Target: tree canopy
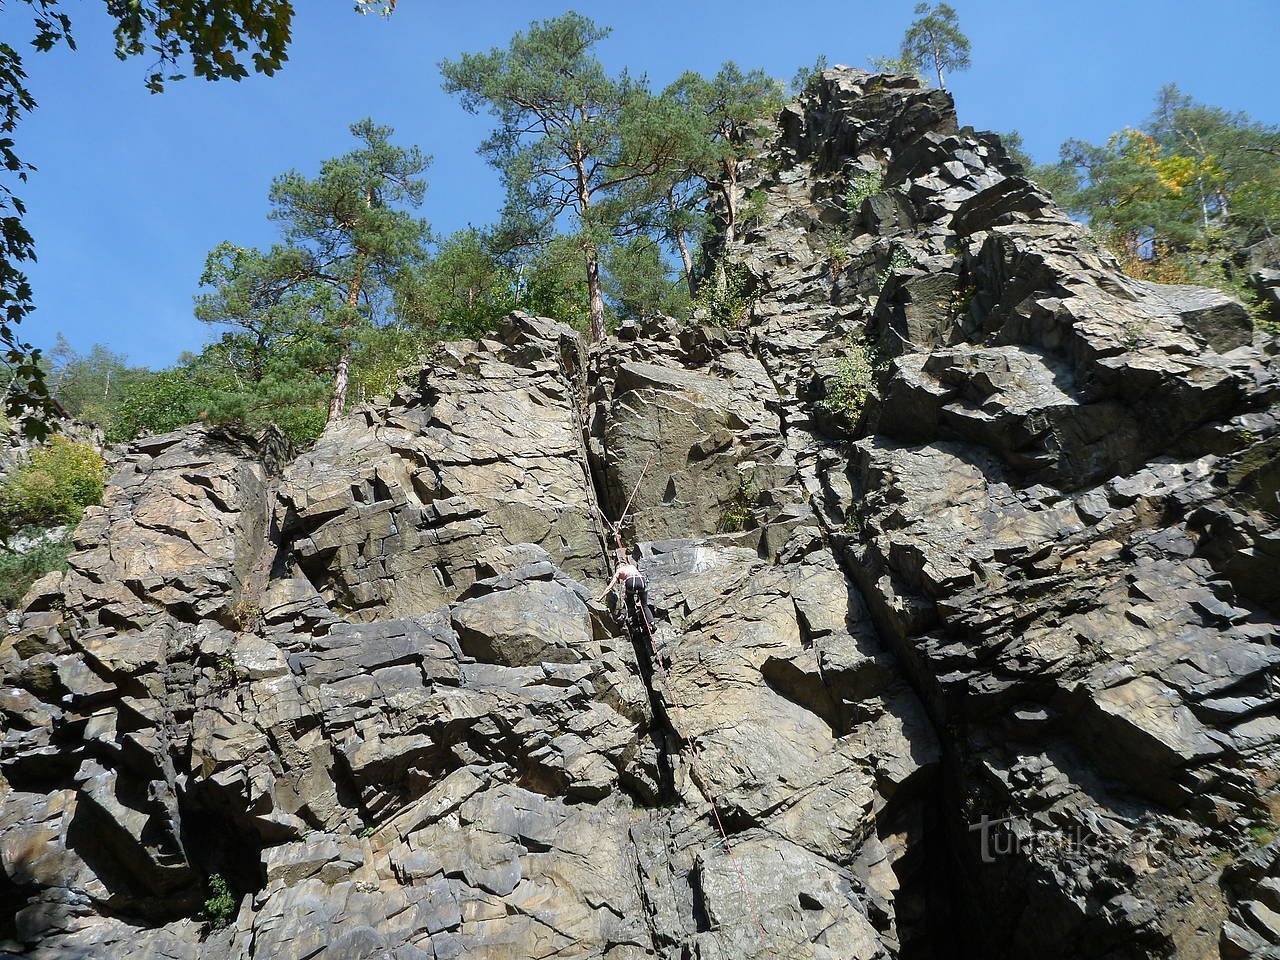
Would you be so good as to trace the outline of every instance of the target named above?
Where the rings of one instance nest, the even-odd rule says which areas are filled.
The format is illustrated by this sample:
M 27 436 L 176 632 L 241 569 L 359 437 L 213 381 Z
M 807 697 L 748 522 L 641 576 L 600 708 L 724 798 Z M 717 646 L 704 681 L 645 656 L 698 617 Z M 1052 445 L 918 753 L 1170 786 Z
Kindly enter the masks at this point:
M 970 65 L 971 42 L 960 29 L 958 15 L 955 9 L 947 3 L 939 3 L 935 6 L 921 1 L 914 9 L 917 19 L 910 24 L 904 35 L 900 50 L 900 63 L 913 65 L 919 73 L 929 66 L 937 76 L 939 88 L 946 89 L 945 73 L 967 69 Z
M 142 55 L 154 58 L 144 81 L 150 92 L 161 93 L 168 82 L 184 79 L 184 69 L 205 80 L 242 79 L 252 72 L 273 75 L 287 59 L 295 10 L 292 0 L 236 0 L 230 4 L 203 0 L 103 0 L 114 29 L 115 55 L 122 60 Z M 0 184 L 0 365 L 7 370 L 4 398 L 6 414 L 20 421 L 25 434 L 43 438 L 58 412 L 47 385 L 41 351 L 23 340 L 17 327 L 36 307 L 23 265 L 36 259 L 35 241 L 23 221 L 27 209 L 10 182 Z M 28 87 L 24 59 L 14 44 L 0 41 L 0 164 L 21 183 L 34 168 L 20 157 L 14 138 L 20 120 L 37 107 L 36 99 Z M 44 53 L 63 43 L 75 50 L 71 17 L 60 0 L 19 0 L 31 8 L 30 46 Z M 397 0 L 352 0 L 356 11 L 391 13 Z
M 1204 283 L 1224 289 L 1257 308 L 1245 278 L 1252 262 L 1280 261 L 1280 127 L 1260 123 L 1244 114 L 1198 103 L 1170 84 L 1159 90 L 1153 112 L 1142 124 L 1115 132 L 1102 145 L 1071 138 L 1063 142 L 1057 164 L 1035 164 L 1021 152 L 1020 137 L 1005 141 L 1033 178 L 1049 188 L 1062 207 L 1089 224 L 1102 242 L 1116 254 L 1130 274 L 1163 282 Z
M 508 195 L 501 226 L 508 246 L 547 246 L 566 220 L 580 252 L 587 288 L 590 336 L 596 340 L 604 335 L 605 307 L 601 275 L 602 252 L 611 240 L 630 231 L 615 200 L 618 190 L 659 172 L 679 144 L 678 134 L 661 123 L 662 104 L 650 95 L 644 83 L 626 74 L 609 75 L 593 52 L 610 31 L 571 11 L 555 19 L 538 21 L 513 37 L 508 46 L 441 62 L 445 91 L 459 95 L 463 107 L 473 113 L 487 112 L 497 120 L 493 133 L 481 144 L 480 152 L 502 173 Z

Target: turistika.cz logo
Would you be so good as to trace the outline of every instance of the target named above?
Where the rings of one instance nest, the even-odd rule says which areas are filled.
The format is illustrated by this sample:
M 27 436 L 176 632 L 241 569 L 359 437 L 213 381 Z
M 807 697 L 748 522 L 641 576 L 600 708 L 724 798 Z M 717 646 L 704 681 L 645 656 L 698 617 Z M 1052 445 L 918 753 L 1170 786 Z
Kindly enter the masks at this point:
M 1060 830 L 1046 830 L 1033 828 L 1014 817 L 990 818 L 984 814 L 979 821 L 968 826 L 969 833 L 979 833 L 980 856 L 983 863 L 993 863 L 1000 857 L 1029 854 L 1037 850 L 1051 850 L 1059 855 L 1075 853 L 1094 853 L 1115 851 L 1145 839 L 1147 831 L 1143 829 L 1123 835 L 1101 835 L 1079 824 Z

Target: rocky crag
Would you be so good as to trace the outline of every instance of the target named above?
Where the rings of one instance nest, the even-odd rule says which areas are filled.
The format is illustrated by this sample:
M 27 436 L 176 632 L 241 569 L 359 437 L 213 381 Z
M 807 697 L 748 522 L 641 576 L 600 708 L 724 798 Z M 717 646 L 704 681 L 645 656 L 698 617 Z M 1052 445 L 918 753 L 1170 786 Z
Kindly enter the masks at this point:
M 993 136 L 958 127 L 949 97 L 907 79 L 833 70 L 786 110 L 744 177 L 752 218 L 722 253 L 751 306 L 740 328 L 646 322 L 591 348 L 555 321 L 514 315 L 492 339 L 446 346 L 390 400 L 355 411 L 296 459 L 233 434 L 196 428 L 136 443 L 79 529 L 69 570 L 36 584 L 17 628 L 1 642 L 0 954 L 37 958 L 665 958 L 1223 958 L 1277 955 L 1280 933 L 1279 814 L 1280 390 L 1274 346 L 1252 331 L 1244 308 L 1212 290 L 1134 282 L 1019 171 Z M 659 613 L 660 660 L 594 597 L 607 570 L 606 528 L 636 490 L 627 523 Z M 232 897 L 201 910 L 216 874 Z

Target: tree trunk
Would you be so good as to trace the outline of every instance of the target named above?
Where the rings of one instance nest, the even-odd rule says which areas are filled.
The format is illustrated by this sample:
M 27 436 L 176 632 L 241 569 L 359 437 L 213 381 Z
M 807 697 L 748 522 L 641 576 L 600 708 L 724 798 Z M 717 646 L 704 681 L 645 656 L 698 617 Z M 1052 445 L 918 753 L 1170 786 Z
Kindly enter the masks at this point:
M 674 223 L 677 206 L 674 198 L 669 192 L 667 197 L 669 209 L 673 216 L 673 231 L 682 262 L 689 291 L 691 297 L 696 295 L 693 262 L 683 228 Z
M 352 349 L 349 339 L 343 346 L 335 377 L 333 392 L 330 402 L 327 417 L 327 423 L 332 422 L 341 416 L 345 404 L 349 378 L 349 371 Z
M 605 319 L 604 304 L 600 280 L 599 252 L 594 242 L 589 240 L 583 244 L 586 267 L 590 317 L 589 342 L 594 343 L 600 342 L 605 334 Z M 577 196 L 581 221 L 585 229 L 589 229 L 588 214 L 591 204 L 591 188 L 588 182 L 585 165 L 586 156 L 580 145 L 576 145 L 577 158 L 574 162 L 577 184 Z
M 345 336 L 339 361 L 335 375 L 334 385 L 326 421 L 330 423 L 342 415 L 346 400 L 352 351 L 352 339 L 350 335 L 354 326 L 350 318 L 358 306 L 365 267 L 363 255 L 357 255 L 356 267 L 349 285 L 345 304 L 348 310 L 348 317 L 344 322 L 343 332 Z
M 599 261 L 598 252 L 592 244 L 586 252 L 586 263 L 590 310 L 590 342 L 597 343 L 603 340 L 605 333 L 605 312 L 600 280 Z
M 725 159 L 722 165 L 725 176 L 722 186 L 722 190 L 726 204 L 726 220 L 724 242 L 726 247 L 735 242 L 738 207 L 737 196 L 737 177 L 736 162 L 730 159 Z

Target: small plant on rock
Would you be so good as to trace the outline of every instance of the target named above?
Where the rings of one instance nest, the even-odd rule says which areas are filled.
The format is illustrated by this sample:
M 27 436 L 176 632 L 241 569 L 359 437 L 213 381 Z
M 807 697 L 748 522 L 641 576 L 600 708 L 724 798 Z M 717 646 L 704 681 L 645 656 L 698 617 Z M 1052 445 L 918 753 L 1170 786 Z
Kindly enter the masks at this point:
M 877 288 L 881 290 L 893 275 L 912 266 L 914 261 L 906 249 L 899 244 L 894 244 L 891 250 L 888 262 L 878 279 Z
M 828 238 L 826 252 L 829 268 L 833 281 L 850 262 L 850 252 L 847 244 L 839 237 Z
M 238 903 L 225 880 L 220 874 L 214 873 L 208 877 L 207 886 L 209 897 L 203 902 L 202 917 L 215 930 L 227 926 L 234 918 L 238 907 Z
M 250 597 L 243 597 L 231 606 L 229 613 L 232 622 L 241 632 L 254 632 L 261 616 L 261 606 Z
M 717 530 L 720 534 L 744 531 L 751 518 L 756 499 L 756 488 L 753 476 L 743 474 L 739 479 L 738 487 L 733 497 L 724 509 L 717 525 Z
M 755 297 L 748 293 L 748 274 L 746 268 L 740 264 L 727 264 L 722 261 L 714 267 L 710 275 L 704 280 L 692 302 L 691 316 L 702 322 L 729 328 L 740 328 L 745 326 Z
M 216 686 L 225 688 L 234 686 L 241 680 L 241 672 L 230 649 L 217 655 L 214 665 L 214 679 Z
M 977 286 L 972 280 L 965 282 L 958 280 L 950 295 L 947 308 L 948 319 L 954 323 L 963 314 L 968 311 L 977 292 Z
M 856 337 L 838 362 L 834 376 L 828 381 L 826 397 L 819 403 L 820 408 L 832 416 L 843 420 L 850 426 L 854 425 L 860 417 L 868 399 L 874 390 L 877 365 L 873 351 L 862 337 Z
M 843 199 L 845 209 L 851 217 L 857 213 L 866 199 L 882 192 L 884 183 L 883 174 L 873 171 L 853 177 Z

